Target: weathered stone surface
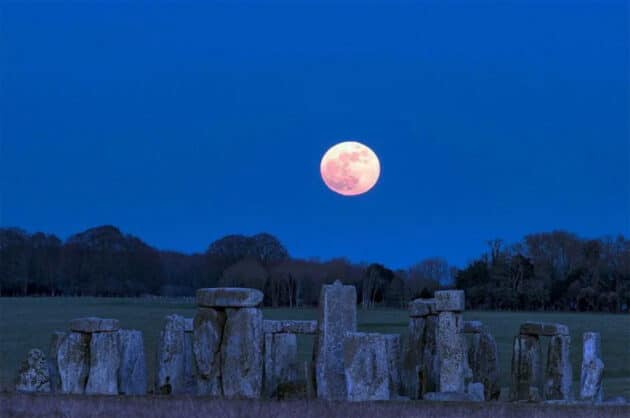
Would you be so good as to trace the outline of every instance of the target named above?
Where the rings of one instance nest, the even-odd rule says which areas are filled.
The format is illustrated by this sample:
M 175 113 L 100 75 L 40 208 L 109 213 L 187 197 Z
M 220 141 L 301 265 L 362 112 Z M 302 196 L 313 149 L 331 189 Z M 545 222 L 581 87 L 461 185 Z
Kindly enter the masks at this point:
M 421 299 L 416 299 L 410 302 L 408 306 L 409 312 L 409 316 L 413 318 L 418 317 L 424 317 L 430 315 L 437 314 L 436 305 L 436 299 Z
M 346 333 L 356 331 L 356 290 L 354 286 L 344 286 L 338 281 L 331 285 L 324 285 L 320 294 L 318 332 L 315 342 L 314 350 L 317 394 L 319 398 L 331 400 L 345 400 L 347 396 L 344 367 L 344 337 Z
M 92 317 L 85 317 L 71 320 L 70 323 L 70 329 L 74 332 L 92 333 L 103 332 L 113 332 L 119 330 L 119 322 L 117 319 Z
M 197 393 L 201 395 L 222 396 L 221 377 L 221 344 L 226 318 L 225 312 L 210 308 L 199 308 L 194 319 L 193 348 L 194 355 L 197 368 Z
M 464 333 L 471 334 L 476 334 L 484 332 L 485 329 L 483 323 L 480 321 L 475 320 L 471 321 L 464 321 L 463 330 Z
M 83 394 L 88 376 L 90 364 L 89 350 L 90 342 L 90 334 L 72 332 L 68 332 L 59 344 L 59 348 L 57 354 L 57 363 L 61 385 L 61 392 L 66 393 Z
M 546 400 L 561 400 L 568 401 L 572 400 L 572 370 L 570 362 L 570 337 L 565 335 L 556 335 L 551 338 L 549 343 L 547 364 L 544 396 Z
M 297 338 L 295 334 L 280 333 L 276 334 L 266 333 L 265 338 L 264 380 L 264 391 L 265 397 L 281 398 L 278 388 L 281 386 L 287 388 L 297 380 L 298 369 L 297 357 L 298 353 L 297 348 Z
M 28 353 L 27 359 L 21 366 L 16 383 L 15 390 L 21 392 L 50 392 L 51 390 L 49 370 L 45 355 L 43 351 L 39 349 L 31 349 Z
M 437 346 L 438 330 L 438 317 L 431 315 L 426 318 L 426 323 L 422 361 L 422 367 L 419 371 L 420 381 L 420 385 L 419 390 L 421 395 L 428 392 L 435 392 L 439 389 L 440 373 L 440 359 Z
M 485 389 L 483 383 L 475 382 L 473 383 L 469 383 L 467 386 L 467 392 L 470 398 L 475 401 L 482 402 L 485 400 Z
M 240 398 L 253 399 L 260 398 L 262 392 L 263 370 L 263 327 L 262 310 L 255 308 L 242 308 L 240 309 L 226 309 L 227 316 L 221 348 L 221 374 L 223 394 L 226 398 Z
M 120 352 L 118 342 L 118 333 L 110 332 L 99 332 L 91 335 L 90 346 L 90 365 L 87 383 L 85 390 L 85 394 L 97 394 L 114 395 L 118 394 L 118 373 L 120 366 Z
M 157 362 L 156 389 L 157 393 L 166 394 L 176 394 L 185 392 L 184 377 L 184 344 L 185 322 L 183 317 L 179 315 L 170 315 L 165 318 L 164 327 L 160 334 L 157 351 Z
M 499 379 L 498 350 L 496 342 L 492 335 L 487 332 L 472 335 L 468 355 L 469 363 L 473 374 L 472 381 L 483 383 L 485 392 L 484 397 L 487 400 L 497 400 L 500 394 Z
M 529 322 L 525 322 L 520 327 L 520 334 L 527 335 L 546 336 L 565 335 L 569 335 L 569 330 L 567 326 L 562 324 L 547 323 Z
M 513 345 L 510 397 L 511 401 L 530 400 L 531 389 L 535 389 L 539 398 L 542 391 L 542 366 L 541 349 L 539 339 L 536 335 L 520 335 L 515 337 Z
M 421 377 L 423 366 L 424 336 L 426 325 L 426 319 L 423 317 L 411 317 L 409 321 L 407 337 L 404 344 L 401 373 L 403 393 L 413 399 L 421 399 L 422 395 L 422 384 Z
M 401 340 L 399 334 L 384 334 L 383 336 L 386 342 L 387 355 L 389 371 L 390 393 L 390 398 L 394 399 L 402 395 L 402 386 L 400 370 L 401 366 Z
M 463 323 L 463 319 L 461 314 L 448 311 L 440 313 L 438 317 L 438 336 L 437 340 L 438 354 L 440 359 L 439 382 L 440 392 L 464 392 L 465 388 L 466 356 L 467 354 L 466 342 L 462 333 Z
M 118 375 L 118 389 L 120 394 L 131 395 L 145 395 L 147 392 L 147 370 L 142 331 L 136 330 L 118 330 L 118 342 L 120 353 L 120 367 Z
M 278 333 L 301 334 L 316 334 L 318 325 L 316 320 L 263 320 L 263 329 L 264 333 Z
M 465 295 L 463 290 L 446 290 L 442 291 L 435 291 L 436 311 L 438 312 L 449 311 L 456 312 L 460 312 L 465 310 Z
M 257 307 L 263 302 L 263 293 L 257 289 L 243 288 L 203 288 L 196 291 L 196 301 L 198 305 L 204 307 L 219 308 Z
M 58 366 L 57 361 L 57 354 L 59 350 L 59 346 L 67 334 L 64 332 L 54 332 L 51 337 L 51 340 L 49 348 L 48 362 L 50 381 L 51 390 L 54 394 L 61 391 L 61 384 Z
M 347 399 L 351 401 L 363 401 L 390 400 L 390 363 L 387 350 L 387 341 L 383 334 L 348 332 L 344 340 L 344 359 Z
M 427 401 L 455 402 L 464 402 L 475 401 L 468 393 L 460 392 L 429 392 L 425 393 L 423 399 Z
M 593 332 L 587 332 L 583 334 L 583 358 L 582 360 L 579 399 L 583 400 L 598 403 L 602 402 L 603 397 L 602 378 L 603 378 L 604 364 L 601 358 L 601 338 L 599 333 Z

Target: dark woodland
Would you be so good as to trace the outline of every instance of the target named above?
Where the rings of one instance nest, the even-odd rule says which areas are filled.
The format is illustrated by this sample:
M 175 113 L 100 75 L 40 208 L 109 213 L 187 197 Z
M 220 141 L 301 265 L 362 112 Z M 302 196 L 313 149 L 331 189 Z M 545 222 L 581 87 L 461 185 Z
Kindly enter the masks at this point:
M 548 310 L 626 312 L 630 303 L 630 241 L 622 236 L 614 238 L 584 239 L 568 232 L 557 231 L 527 235 L 519 242 L 509 245 L 499 240 L 489 241 L 485 252 L 462 269 L 450 265 L 445 259 L 437 257 L 423 260 L 407 269 L 394 270 L 377 263 L 353 263 L 343 257 L 326 261 L 293 258 L 277 238 L 264 232 L 253 236 L 229 235 L 212 242 L 204 253 L 192 254 L 158 250 L 112 226 L 100 226 L 71 236 L 66 240 L 41 232 L 31 233 L 15 228 L 0 228 L 0 296 L 94 296 L 165 297 L 192 296 L 196 288 L 222 286 L 250 287 L 263 290 L 266 306 L 313 306 L 317 304 L 320 286 L 338 279 L 357 287 L 359 302 L 363 307 L 404 307 L 407 301 L 419 297 L 430 297 L 435 289 L 455 287 L 466 291 L 468 308 L 492 310 Z

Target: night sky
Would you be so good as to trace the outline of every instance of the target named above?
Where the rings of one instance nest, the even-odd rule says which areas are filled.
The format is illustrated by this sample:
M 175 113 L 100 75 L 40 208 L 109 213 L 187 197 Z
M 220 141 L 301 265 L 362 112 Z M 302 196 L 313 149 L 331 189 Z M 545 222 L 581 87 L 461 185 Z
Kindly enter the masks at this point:
M 268 232 L 278 236 L 294 257 L 348 256 L 352 261 L 378 261 L 392 267 L 405 267 L 428 256 L 442 256 L 460 266 L 483 252 L 486 240 L 500 237 L 511 243 L 528 233 L 564 228 L 587 238 L 630 233 L 629 56 L 629 6 L 627 1 L 344 1 L 272 1 L 136 2 L 3 2 L 0 7 L 1 131 L 0 187 L 2 194 L 0 224 L 54 233 L 62 237 L 101 224 L 113 224 L 159 248 L 191 252 L 204 251 L 210 242 L 226 234 Z M 367 194 L 349 199 L 330 192 L 320 179 L 319 160 L 328 147 L 342 140 L 359 140 L 378 153 L 383 170 L 379 183 Z

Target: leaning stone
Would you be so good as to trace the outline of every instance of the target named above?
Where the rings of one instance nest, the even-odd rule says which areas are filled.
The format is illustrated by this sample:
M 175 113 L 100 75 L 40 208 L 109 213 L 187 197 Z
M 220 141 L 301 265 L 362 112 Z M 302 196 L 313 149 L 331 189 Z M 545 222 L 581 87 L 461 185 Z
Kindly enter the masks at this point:
M 438 334 L 437 343 L 440 362 L 439 374 L 440 378 L 439 382 L 440 392 L 464 392 L 465 386 L 465 367 L 466 363 L 465 358 L 467 354 L 465 339 L 462 333 L 463 320 L 461 314 L 446 311 L 440 313 L 438 319 Z
M 467 387 L 467 392 L 470 398 L 475 401 L 482 402 L 485 400 L 485 391 L 483 383 L 475 382 L 477 383 L 469 383 Z
M 196 291 L 196 301 L 198 305 L 202 307 L 219 308 L 257 307 L 263 302 L 263 293 L 259 290 L 247 288 L 203 288 Z
M 227 316 L 221 348 L 221 373 L 223 394 L 227 399 L 236 398 L 255 399 L 260 398 L 262 392 L 263 368 L 263 349 L 262 310 L 255 308 L 242 308 L 240 309 L 226 309 Z
M 463 333 L 470 334 L 478 334 L 484 332 L 484 326 L 482 322 L 480 321 L 472 320 L 474 321 L 464 321 L 463 329 Z
M 570 362 L 570 337 L 563 335 L 556 335 L 551 338 L 549 343 L 546 373 L 545 391 L 544 395 L 546 400 L 559 400 L 570 401 L 572 397 L 572 370 Z
M 345 400 L 347 396 L 344 374 L 344 337 L 346 333 L 356 331 L 356 288 L 352 286 L 345 286 L 337 281 L 331 285 L 324 285 L 320 294 L 319 309 L 318 334 L 316 338 L 314 350 L 317 394 L 318 398 L 329 400 Z
M 274 334 L 266 333 L 265 338 L 264 381 L 264 391 L 265 397 L 281 398 L 285 399 L 289 398 L 288 388 L 294 387 L 297 380 L 297 338 L 295 334 L 290 334 L 284 333 Z M 285 389 L 282 391 L 278 390 L 281 386 Z
M 57 354 L 59 350 L 59 346 L 67 334 L 64 332 L 54 332 L 51 337 L 51 340 L 49 348 L 48 363 L 51 387 L 51 391 L 54 393 L 60 392 L 61 388 L 61 384 L 58 365 L 57 362 Z
M 390 400 L 390 363 L 388 357 L 386 339 L 383 334 L 348 332 L 344 340 L 344 363 L 347 397 L 348 401 L 365 401 Z
M 301 334 L 317 334 L 317 320 L 263 320 L 263 329 L 264 333 L 278 333 Z
M 525 322 L 520 327 L 520 334 L 527 335 L 547 336 L 564 335 L 569 335 L 569 330 L 567 326 L 562 324 L 529 322 Z
M 499 379 L 498 350 L 496 342 L 491 334 L 487 332 L 472 335 L 471 344 L 469 348 L 468 357 L 473 374 L 472 381 L 483 383 L 485 392 L 484 398 L 487 400 L 494 400 L 498 399 L 500 394 Z
M 402 384 L 404 393 L 412 399 L 421 399 L 422 395 L 422 387 L 421 374 L 423 362 L 424 340 L 424 336 L 426 325 L 426 319 L 423 317 L 411 317 L 409 321 L 407 337 L 404 344 L 402 364 L 401 370 Z
M 90 344 L 90 366 L 88 378 L 85 390 L 85 394 L 95 394 L 114 395 L 118 394 L 118 374 L 120 366 L 120 352 L 118 344 L 118 333 L 108 332 L 100 332 L 92 334 Z
M 388 364 L 389 370 L 390 392 L 390 398 L 398 398 L 402 393 L 402 387 L 400 371 L 401 353 L 400 334 L 384 334 L 383 336 L 386 342 Z
M 429 401 L 454 402 L 466 402 L 473 401 L 472 397 L 468 393 L 458 392 L 429 392 L 425 393 L 423 399 Z
M 528 400 L 533 397 L 529 395 L 534 392 L 530 389 L 535 389 L 539 399 L 540 397 L 542 382 L 542 368 L 541 349 L 539 339 L 536 335 L 519 335 L 514 338 L 512 359 L 510 399 L 513 401 Z
M 449 311 L 456 312 L 460 312 L 465 310 L 465 295 L 463 290 L 447 290 L 443 291 L 435 291 L 436 309 L 437 312 Z
M 165 318 L 164 327 L 160 334 L 157 353 L 157 364 L 156 387 L 157 393 L 164 394 L 176 394 L 185 392 L 184 377 L 184 336 L 185 322 L 183 317 L 179 315 L 170 315 Z
M 28 352 L 27 360 L 21 366 L 15 388 L 17 392 L 50 392 L 51 390 L 49 370 L 45 355 L 41 349 L 33 349 Z
M 129 395 L 145 395 L 147 392 L 147 371 L 142 332 L 137 330 L 118 330 L 120 357 L 120 367 L 118 377 L 118 388 L 120 394 Z
M 408 306 L 409 310 L 409 316 L 413 318 L 418 317 L 423 317 L 434 314 L 437 314 L 436 307 L 436 299 L 421 299 L 416 299 L 410 302 Z
M 603 396 L 602 381 L 604 368 L 604 364 L 601 358 L 601 338 L 599 333 L 593 332 L 587 332 L 583 334 L 583 358 L 581 368 L 580 391 L 579 396 L 581 400 L 590 401 L 594 403 L 602 402 Z
M 61 387 L 61 392 L 66 393 L 79 394 L 83 394 L 88 377 L 90 364 L 89 348 L 90 344 L 90 334 L 71 332 L 66 334 L 62 341 L 59 344 L 59 348 L 57 354 L 57 364 L 59 372 Z
M 222 341 L 226 317 L 225 312 L 210 308 L 199 308 L 194 318 L 193 349 L 195 361 L 197 368 L 197 393 L 200 395 L 208 395 L 218 397 L 222 396 L 221 381 L 221 341 Z
M 119 322 L 117 319 L 92 317 L 86 317 L 70 320 L 70 331 L 86 333 L 109 332 L 113 332 L 119 330 Z

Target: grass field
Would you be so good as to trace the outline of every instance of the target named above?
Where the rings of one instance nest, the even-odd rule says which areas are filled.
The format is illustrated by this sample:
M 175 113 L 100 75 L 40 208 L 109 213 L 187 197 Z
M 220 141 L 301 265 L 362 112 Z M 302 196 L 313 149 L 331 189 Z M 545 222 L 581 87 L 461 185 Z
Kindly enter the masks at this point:
M 12 390 L 13 382 L 20 364 L 30 348 L 39 347 L 47 352 L 51 333 L 56 330 L 66 330 L 70 319 L 83 316 L 94 316 L 111 317 L 119 319 L 123 328 L 143 330 L 150 375 L 152 380 L 157 339 L 165 316 L 174 312 L 191 318 L 197 309 L 193 303 L 180 300 L 160 300 L 113 298 L 0 298 L 0 385 L 3 390 Z M 495 312 L 470 311 L 465 313 L 465 319 L 479 319 L 488 326 L 498 342 L 502 386 L 507 386 L 509 381 L 512 339 L 517 332 L 519 324 L 528 320 L 564 323 L 570 327 L 572 339 L 572 359 L 574 378 L 578 382 L 581 357 L 581 334 L 586 331 L 599 331 L 602 335 L 602 345 L 604 361 L 606 366 L 604 384 L 606 397 L 619 396 L 630 397 L 630 316 L 622 315 L 563 313 Z M 405 334 L 408 320 L 406 310 L 380 310 L 358 311 L 359 330 L 368 331 Z M 264 316 L 268 319 L 317 319 L 317 309 L 264 309 Z M 299 340 L 300 355 L 305 359 L 311 356 L 312 337 Z

